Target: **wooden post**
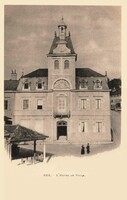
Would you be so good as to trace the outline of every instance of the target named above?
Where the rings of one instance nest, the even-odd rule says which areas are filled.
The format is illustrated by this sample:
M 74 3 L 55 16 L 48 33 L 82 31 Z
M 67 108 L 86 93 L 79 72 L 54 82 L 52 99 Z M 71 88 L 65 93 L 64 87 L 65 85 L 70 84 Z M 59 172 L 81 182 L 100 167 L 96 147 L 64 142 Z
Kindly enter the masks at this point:
M 35 164 L 35 160 L 36 150 L 36 140 L 34 140 L 34 162 Z
M 45 140 L 43 140 L 43 162 L 45 162 L 46 154 L 46 153 Z
M 12 161 L 12 144 L 10 142 L 9 147 L 9 157 Z

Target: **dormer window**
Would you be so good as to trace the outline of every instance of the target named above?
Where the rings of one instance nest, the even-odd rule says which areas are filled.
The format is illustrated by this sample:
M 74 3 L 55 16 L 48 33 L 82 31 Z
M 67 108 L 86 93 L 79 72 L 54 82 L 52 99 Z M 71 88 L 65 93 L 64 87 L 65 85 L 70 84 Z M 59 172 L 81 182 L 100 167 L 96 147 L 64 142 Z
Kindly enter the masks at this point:
M 102 81 L 101 80 L 97 80 L 93 82 L 94 84 L 94 89 L 102 89 Z
M 55 69 L 59 69 L 59 62 L 60 61 L 56 60 L 54 62 L 54 67 Z
M 69 62 L 70 61 L 66 60 L 64 62 L 64 69 L 69 69 Z
M 25 82 L 23 84 L 23 89 L 25 90 L 29 90 L 30 88 L 30 82 L 27 81 L 29 80 L 25 80 Z
M 24 83 L 24 89 L 29 89 L 29 84 L 28 83 Z
M 36 89 L 37 88 L 39 90 L 44 90 L 44 88 L 45 82 L 42 82 L 42 80 L 40 80 L 36 83 L 37 85 Z
M 79 83 L 79 89 L 88 89 L 88 81 L 86 80 L 81 80 Z
M 38 83 L 38 89 L 42 89 L 42 83 Z

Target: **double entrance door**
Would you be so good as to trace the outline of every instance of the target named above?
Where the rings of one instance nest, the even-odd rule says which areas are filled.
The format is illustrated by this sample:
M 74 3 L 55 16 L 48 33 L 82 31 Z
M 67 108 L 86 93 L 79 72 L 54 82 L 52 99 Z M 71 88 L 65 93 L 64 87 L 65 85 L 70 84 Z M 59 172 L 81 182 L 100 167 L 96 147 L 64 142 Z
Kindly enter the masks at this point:
M 57 140 L 59 140 L 61 136 L 65 137 L 67 140 L 67 122 L 65 121 L 58 121 L 57 124 Z

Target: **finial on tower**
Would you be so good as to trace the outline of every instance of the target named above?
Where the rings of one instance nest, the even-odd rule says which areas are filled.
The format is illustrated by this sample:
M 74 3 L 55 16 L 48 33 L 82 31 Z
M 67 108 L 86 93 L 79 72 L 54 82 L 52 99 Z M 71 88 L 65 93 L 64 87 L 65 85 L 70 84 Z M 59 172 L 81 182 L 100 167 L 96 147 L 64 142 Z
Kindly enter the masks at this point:
M 63 27 L 67 28 L 66 24 L 65 24 L 63 16 L 62 16 L 61 20 L 58 26 L 58 28 L 61 26 L 65 26 Z

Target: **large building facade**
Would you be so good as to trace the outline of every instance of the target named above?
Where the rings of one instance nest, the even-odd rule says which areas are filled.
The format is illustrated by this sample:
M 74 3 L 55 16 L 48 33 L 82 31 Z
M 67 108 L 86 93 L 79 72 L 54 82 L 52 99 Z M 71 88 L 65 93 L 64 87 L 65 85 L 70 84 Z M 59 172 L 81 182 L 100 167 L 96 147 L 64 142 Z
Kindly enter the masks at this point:
M 110 93 L 107 82 L 107 76 L 96 72 L 88 68 L 76 68 L 77 55 L 74 50 L 71 39 L 70 33 L 67 34 L 67 26 L 62 19 L 61 23 L 58 26 L 58 33 L 54 37 L 49 53 L 47 54 L 48 64 L 47 68 L 36 69 L 30 73 L 22 76 L 19 80 L 16 80 L 16 72 L 12 72 L 12 80 L 5 80 L 5 116 L 12 118 L 13 124 L 19 124 L 45 134 L 49 136 L 48 142 L 53 143 L 65 142 L 76 143 L 103 143 L 111 141 L 110 103 Z

